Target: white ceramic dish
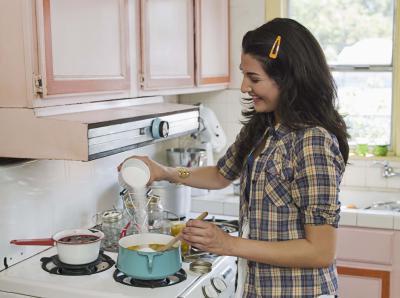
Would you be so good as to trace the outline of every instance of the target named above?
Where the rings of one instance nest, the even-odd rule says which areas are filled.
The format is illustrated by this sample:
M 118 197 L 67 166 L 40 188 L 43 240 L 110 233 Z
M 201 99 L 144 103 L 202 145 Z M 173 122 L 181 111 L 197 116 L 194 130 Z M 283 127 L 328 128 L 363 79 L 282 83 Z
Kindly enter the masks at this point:
M 138 159 L 134 158 L 130 158 L 123 163 L 120 170 L 119 175 L 119 182 L 122 187 L 128 189 L 144 189 L 149 181 L 150 177 L 150 170 L 146 164 L 142 161 Z

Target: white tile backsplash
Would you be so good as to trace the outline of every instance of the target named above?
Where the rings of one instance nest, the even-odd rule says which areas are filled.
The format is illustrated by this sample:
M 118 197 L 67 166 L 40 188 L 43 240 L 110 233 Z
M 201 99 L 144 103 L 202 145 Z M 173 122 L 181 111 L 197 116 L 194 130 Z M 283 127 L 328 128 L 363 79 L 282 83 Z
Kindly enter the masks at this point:
M 238 202 L 224 202 L 223 207 L 223 214 L 226 215 L 235 216 L 239 216 L 239 206 Z
M 381 166 L 378 165 L 373 163 L 368 163 L 365 169 L 365 186 L 376 188 L 386 188 L 388 183 L 388 179 L 383 177 L 382 176 L 382 171 Z
M 42 247 L 19 247 L 8 244 L 11 239 L 44 238 L 52 236 L 56 231 L 72 228 L 93 226 L 94 222 L 92 219 L 95 214 L 113 207 L 122 207 L 119 196 L 120 188 L 117 181 L 117 166 L 126 158 L 132 155 L 148 155 L 163 163 L 166 159 L 165 148 L 174 147 L 178 140 L 171 140 L 156 144 L 87 162 L 55 160 L 36 160 L 13 163 L 0 163 L 0 258 L 8 257 L 10 263 L 20 258 L 24 258 L 44 248 Z M 3 261 L 0 265 L 1 271 Z
M 203 200 L 196 199 L 192 199 L 191 211 L 194 212 L 202 212 L 206 211 L 210 214 L 223 214 L 223 202 L 219 201 Z
M 351 163 L 346 166 L 346 168 L 343 179 L 343 185 L 350 186 L 365 186 L 366 179 L 365 166 L 366 165 L 359 165 L 359 163 Z
M 387 186 L 388 188 L 392 188 L 399 189 L 400 191 L 400 176 L 394 176 L 396 177 L 387 178 Z
M 350 164 L 347 165 L 343 180 L 341 185 L 348 187 L 361 187 L 365 188 L 369 190 L 396 190 L 400 191 L 400 176 L 390 177 L 386 178 L 382 176 L 383 171 L 383 167 L 381 164 L 377 164 L 375 160 L 354 160 L 350 159 Z M 398 162 L 390 161 L 389 163 L 394 169 L 400 164 Z

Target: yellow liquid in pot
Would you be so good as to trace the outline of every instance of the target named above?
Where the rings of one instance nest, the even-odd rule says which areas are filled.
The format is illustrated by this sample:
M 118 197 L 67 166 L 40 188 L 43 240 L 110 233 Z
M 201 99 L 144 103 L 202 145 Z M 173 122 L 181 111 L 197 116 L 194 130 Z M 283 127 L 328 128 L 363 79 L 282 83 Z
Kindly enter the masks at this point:
M 154 250 L 154 251 L 158 251 L 162 249 L 162 248 L 166 246 L 163 244 L 148 244 L 147 247 L 148 247 Z M 135 251 L 139 251 L 144 247 L 146 247 L 146 245 L 133 245 L 135 246 L 131 246 L 127 247 L 127 249 Z

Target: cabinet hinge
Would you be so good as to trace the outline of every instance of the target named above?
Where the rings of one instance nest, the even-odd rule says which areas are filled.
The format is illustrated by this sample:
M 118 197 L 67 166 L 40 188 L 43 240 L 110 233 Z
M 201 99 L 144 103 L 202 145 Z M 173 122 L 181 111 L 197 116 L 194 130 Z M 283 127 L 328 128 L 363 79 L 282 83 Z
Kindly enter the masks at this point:
M 144 87 L 145 79 L 144 74 L 142 73 L 139 74 L 139 80 L 141 88 L 142 87 Z
M 34 78 L 34 90 L 35 94 L 39 95 L 43 95 L 43 85 L 42 76 L 40 75 L 35 75 Z

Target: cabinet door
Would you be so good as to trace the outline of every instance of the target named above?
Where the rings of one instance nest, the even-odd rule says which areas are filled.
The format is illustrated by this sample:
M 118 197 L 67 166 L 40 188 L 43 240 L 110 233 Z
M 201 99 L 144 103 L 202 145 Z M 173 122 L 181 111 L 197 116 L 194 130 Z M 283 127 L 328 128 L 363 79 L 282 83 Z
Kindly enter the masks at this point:
M 39 47 L 42 51 L 42 71 L 45 75 L 44 85 L 44 96 L 51 95 L 122 90 L 129 90 L 130 82 L 128 51 L 128 0 L 43 0 L 41 10 L 41 17 L 39 23 L 43 22 L 43 45 Z
M 390 294 L 390 272 L 386 271 L 356 268 L 342 267 L 338 267 L 339 281 L 339 297 L 346 298 L 389 298 Z
M 222 83 L 228 83 L 230 79 L 229 76 L 229 0 L 195 0 L 196 14 L 196 60 L 197 70 L 196 72 L 198 85 Z
M 141 85 L 144 90 L 179 87 L 194 87 L 194 40 L 193 17 L 193 4 L 192 0 L 142 0 L 141 3 L 141 38 L 141 46 L 142 74 Z

